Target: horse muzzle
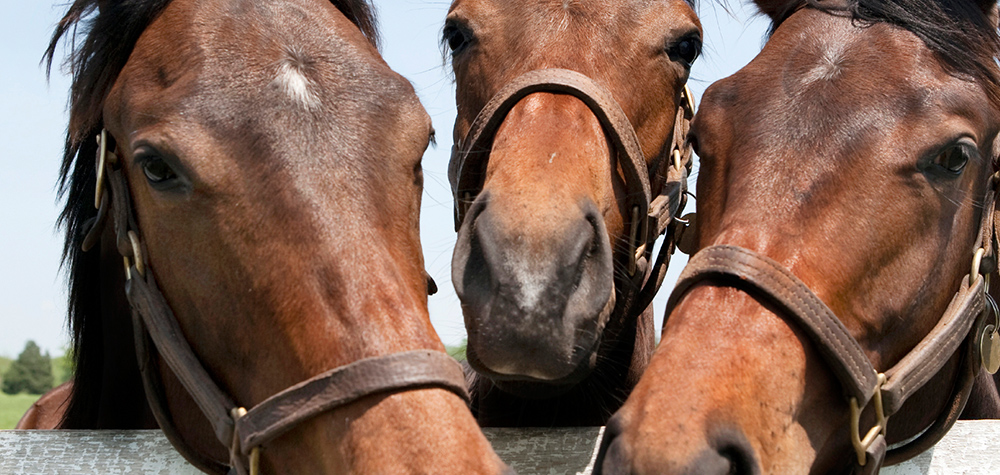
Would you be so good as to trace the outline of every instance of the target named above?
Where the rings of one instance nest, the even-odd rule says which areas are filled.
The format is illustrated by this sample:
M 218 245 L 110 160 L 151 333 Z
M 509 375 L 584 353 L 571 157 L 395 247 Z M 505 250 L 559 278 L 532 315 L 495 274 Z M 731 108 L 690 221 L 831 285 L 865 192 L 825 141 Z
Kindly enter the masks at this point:
M 602 331 L 615 304 L 612 255 L 603 220 L 594 204 L 587 199 L 540 235 L 525 229 L 511 213 L 501 213 L 490 204 L 490 192 L 484 192 L 474 203 L 459 233 L 452 265 L 453 281 L 462 304 L 469 336 L 468 353 L 470 363 L 477 371 L 495 381 L 523 381 L 556 384 L 571 384 L 583 379 L 594 365 Z

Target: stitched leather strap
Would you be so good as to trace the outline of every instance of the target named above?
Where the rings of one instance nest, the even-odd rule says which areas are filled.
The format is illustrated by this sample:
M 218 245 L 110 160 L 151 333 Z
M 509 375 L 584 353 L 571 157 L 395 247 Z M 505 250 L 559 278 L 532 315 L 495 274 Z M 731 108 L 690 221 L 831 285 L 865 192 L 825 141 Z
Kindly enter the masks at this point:
M 634 264 L 634 271 L 627 282 L 617 282 L 619 295 L 614 312 L 634 318 L 647 308 L 662 283 L 670 257 L 675 248 L 673 243 L 664 243 L 654 265 L 650 266 L 651 253 L 655 242 L 686 204 L 687 181 L 693 159 L 692 147 L 687 142 L 687 136 L 694 113 L 693 97 L 686 87 L 680 97 L 670 147 L 652 164 L 648 164 L 630 121 L 610 92 L 585 75 L 571 70 L 553 68 L 531 71 L 513 80 L 496 93 L 478 114 L 465 137 L 453 146 L 449 172 L 455 204 L 455 230 L 459 230 L 469 207 L 481 191 L 494 137 L 509 112 L 526 96 L 539 92 L 569 94 L 581 100 L 597 118 L 614 149 L 623 172 L 628 193 L 626 210 L 637 209 L 639 231 L 634 239 L 630 265 Z M 650 170 L 665 176 L 659 191 L 651 191 Z
M 962 367 L 947 410 L 918 438 L 892 450 L 892 462 L 896 463 L 916 454 L 940 440 L 957 418 L 968 399 L 978 366 L 978 349 L 975 340 L 983 325 L 985 301 L 984 277 L 980 274 L 970 285 L 967 275 L 936 326 L 902 360 L 885 372 L 886 382 L 880 386 L 877 373 L 860 346 L 830 309 L 803 283 L 784 267 L 767 257 L 737 246 L 724 245 L 705 248 L 690 259 L 669 299 L 666 313 L 667 317 L 691 288 L 703 280 L 726 278 L 735 279 L 738 287 L 749 287 L 779 307 L 782 316 L 791 319 L 806 333 L 839 381 L 848 397 L 856 398 L 862 409 L 878 390 L 886 418 L 899 410 L 910 396 L 927 383 L 958 351 L 963 341 L 967 345 Z M 855 467 L 855 473 L 875 473 L 886 455 L 885 435 L 879 434 L 865 451 L 869 462 Z
M 953 298 L 939 322 L 924 339 L 901 360 L 886 372 L 887 382 L 883 387 L 883 403 L 887 414 L 895 413 L 919 389 L 927 384 L 958 351 L 959 347 L 967 338 L 977 317 L 981 315 L 985 307 L 984 294 L 984 279 L 980 276 L 973 287 L 969 287 L 968 278 L 964 278 L 960 290 Z
M 863 406 L 872 396 L 877 383 L 877 374 L 864 352 L 833 312 L 804 284 L 781 265 L 769 258 L 740 247 L 727 245 L 708 247 L 691 257 L 668 301 L 665 315 L 669 316 L 672 310 L 691 287 L 701 281 L 722 276 L 737 277 L 741 285 L 752 287 L 777 305 L 805 331 L 829 365 L 847 393 Z
M 471 203 L 463 198 L 466 193 L 474 197 L 481 191 L 485 171 L 494 137 L 509 112 L 526 96 L 539 92 L 550 92 L 568 94 L 580 99 L 593 113 L 603 127 L 608 138 L 616 150 L 630 193 L 630 204 L 640 207 L 640 216 L 645 216 L 652 199 L 646 161 L 631 124 L 624 112 L 608 91 L 583 74 L 565 69 L 543 69 L 530 71 L 508 83 L 496 94 L 478 114 L 465 138 L 454 146 L 449 167 L 449 177 L 452 184 L 456 204 L 455 227 L 457 232 Z
M 234 426 L 228 411 L 238 405 L 217 386 L 195 355 L 163 296 L 156 288 L 152 273 L 147 271 L 145 279 L 137 275 L 137 269 L 132 267 L 133 278 L 126 282 L 126 294 L 135 312 L 139 314 L 159 354 L 195 401 L 203 414 L 212 426 L 216 438 L 227 446 L 232 439 Z
M 348 404 L 370 395 L 405 389 L 434 388 L 446 389 L 460 396 L 468 403 L 470 399 L 466 387 L 464 372 L 459 363 L 445 353 L 427 350 L 415 350 L 382 357 L 368 358 L 337 368 L 291 387 L 261 402 L 235 423 L 243 455 L 247 455 L 251 448 L 265 444 L 292 428 L 302 421 L 334 408 Z

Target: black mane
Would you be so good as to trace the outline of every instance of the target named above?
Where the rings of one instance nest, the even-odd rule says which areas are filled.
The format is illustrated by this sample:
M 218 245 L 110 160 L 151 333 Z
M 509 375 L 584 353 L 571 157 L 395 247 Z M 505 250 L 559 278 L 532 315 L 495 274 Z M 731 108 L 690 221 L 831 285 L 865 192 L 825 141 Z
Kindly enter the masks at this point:
M 783 21 L 800 8 L 807 7 L 849 17 L 859 25 L 866 26 L 878 23 L 886 23 L 908 30 L 922 40 L 939 58 L 950 74 L 971 79 L 983 85 L 995 106 L 1000 106 L 1000 70 L 996 64 L 1000 54 L 1000 37 L 995 18 L 991 18 L 983 11 L 996 6 L 996 0 L 799 0 L 775 5 L 765 0 L 757 3 L 772 19 L 771 34 Z
M 98 416 L 95 408 L 99 401 L 103 375 L 105 342 L 102 337 L 101 308 L 100 250 L 84 253 L 80 248 L 87 221 L 97 214 L 94 205 L 96 138 L 103 127 L 102 114 L 105 100 L 140 36 L 168 5 L 171 0 L 75 0 L 57 26 L 42 60 L 50 72 L 59 42 L 68 44 L 69 53 L 65 63 L 72 75 L 69 103 L 69 119 L 59 180 L 59 196 L 66 201 L 58 221 L 65 233 L 62 264 L 68 268 L 69 294 L 69 324 L 76 367 L 73 394 L 64 421 L 65 428 L 96 428 Z M 366 0 L 330 0 L 333 5 L 355 24 L 377 49 L 379 43 L 374 7 Z

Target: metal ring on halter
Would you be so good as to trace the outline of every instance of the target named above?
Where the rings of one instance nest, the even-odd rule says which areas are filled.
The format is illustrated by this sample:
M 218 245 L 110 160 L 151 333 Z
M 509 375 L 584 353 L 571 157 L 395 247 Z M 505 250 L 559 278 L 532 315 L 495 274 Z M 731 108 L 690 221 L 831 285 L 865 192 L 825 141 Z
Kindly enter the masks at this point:
M 998 327 L 1000 327 L 1000 310 L 991 295 L 987 292 L 985 295 L 988 305 L 988 309 L 993 313 L 993 323 L 983 326 L 981 335 L 979 337 L 980 353 L 979 351 L 980 361 L 984 370 L 990 374 L 996 374 L 1000 368 L 1000 357 L 997 353 L 996 341 L 1000 336 L 998 336 Z
M 866 452 L 879 434 L 884 436 L 886 432 L 887 417 L 885 416 L 882 399 L 882 387 L 886 381 L 886 376 L 882 373 L 878 373 L 878 382 L 872 397 L 877 418 L 876 423 L 867 433 L 864 438 L 861 438 L 859 429 L 862 410 L 858 404 L 857 398 L 852 397 L 850 400 L 851 432 L 852 443 L 856 451 L 857 458 L 859 466 L 864 466 L 867 461 Z
M 987 292 L 986 295 L 986 300 L 989 306 L 992 311 L 994 318 L 994 323 L 1000 328 L 1000 308 L 998 308 L 998 305 L 992 296 Z
M 696 107 L 694 103 L 694 99 L 689 86 L 685 83 L 683 89 L 683 93 L 687 102 L 687 105 L 691 112 L 694 113 Z
M 259 475 L 260 446 L 251 448 L 249 456 L 249 475 Z M 248 411 L 243 407 L 236 407 L 231 409 L 230 414 L 234 423 L 247 414 Z M 231 450 L 234 453 L 238 453 L 239 438 L 238 433 L 234 431 L 234 435 Z
M 629 274 L 634 275 L 636 271 L 638 256 L 640 256 L 639 249 L 637 244 L 639 233 L 639 207 L 635 205 L 632 209 L 631 231 L 629 238 L 629 250 L 630 254 L 629 269 Z M 644 252 L 645 242 L 642 248 L 642 252 Z
M 99 150 L 97 156 L 97 164 L 96 162 L 97 171 L 95 195 L 95 208 L 100 209 L 101 200 L 104 192 L 104 178 L 106 165 L 107 145 L 107 133 L 105 129 L 103 129 L 97 139 Z
M 971 286 L 975 281 L 977 276 L 980 275 L 980 272 L 982 260 L 985 254 L 985 248 L 979 248 L 975 253 L 972 263 L 971 270 L 969 277 L 969 285 Z
M 145 271 L 144 262 L 142 258 L 141 248 L 138 237 L 135 231 L 129 230 L 128 235 L 132 248 L 133 254 L 133 258 L 135 262 L 135 266 L 141 277 L 145 277 Z
M 673 163 L 675 169 L 681 170 L 682 164 L 682 156 L 680 150 L 675 148 L 672 153 Z

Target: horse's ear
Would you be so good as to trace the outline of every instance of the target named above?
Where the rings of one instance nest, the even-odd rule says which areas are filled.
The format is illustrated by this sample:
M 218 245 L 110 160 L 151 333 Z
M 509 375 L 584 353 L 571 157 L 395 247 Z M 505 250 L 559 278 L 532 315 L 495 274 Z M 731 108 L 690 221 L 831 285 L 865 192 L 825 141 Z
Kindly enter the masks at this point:
M 797 0 L 753 0 L 760 12 L 768 16 L 774 23 L 782 20 L 786 17 L 789 10 L 795 8 L 801 3 Z

